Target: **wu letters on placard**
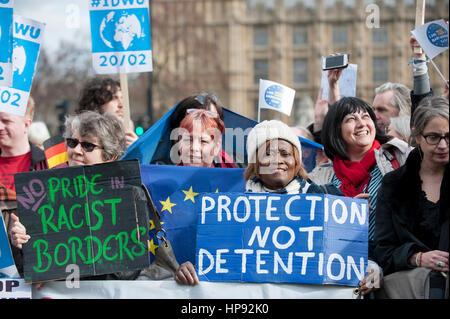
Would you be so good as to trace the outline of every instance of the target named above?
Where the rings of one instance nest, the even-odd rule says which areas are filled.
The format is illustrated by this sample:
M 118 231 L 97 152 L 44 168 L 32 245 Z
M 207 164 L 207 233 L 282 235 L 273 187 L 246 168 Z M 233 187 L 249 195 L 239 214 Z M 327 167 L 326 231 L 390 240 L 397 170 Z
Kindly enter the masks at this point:
M 211 281 L 274 282 L 296 283 L 356 285 L 364 277 L 367 264 L 368 241 L 367 232 L 368 216 L 369 212 L 367 202 L 363 200 L 330 195 L 314 194 L 285 195 L 225 193 L 221 194 L 204 194 L 197 206 L 198 217 L 196 251 L 196 266 L 200 280 Z

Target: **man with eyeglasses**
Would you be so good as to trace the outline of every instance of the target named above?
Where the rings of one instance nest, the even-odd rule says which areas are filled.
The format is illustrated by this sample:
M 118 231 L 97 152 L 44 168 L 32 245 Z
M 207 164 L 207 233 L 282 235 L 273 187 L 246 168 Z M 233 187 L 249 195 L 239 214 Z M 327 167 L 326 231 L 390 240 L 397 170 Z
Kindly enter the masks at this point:
M 14 180 L 14 174 L 24 172 L 36 170 L 42 170 L 48 168 L 45 158 L 44 151 L 30 143 L 28 140 L 28 131 L 34 115 L 34 102 L 31 96 L 28 101 L 26 113 L 24 117 L 4 112 L 0 112 L 0 209 L 9 235 L 10 237 L 14 221 L 17 220 L 16 213 L 17 208 L 16 197 L 16 192 Z M 21 260 L 21 252 L 12 246 L 12 251 L 16 264 L 23 264 L 17 260 Z

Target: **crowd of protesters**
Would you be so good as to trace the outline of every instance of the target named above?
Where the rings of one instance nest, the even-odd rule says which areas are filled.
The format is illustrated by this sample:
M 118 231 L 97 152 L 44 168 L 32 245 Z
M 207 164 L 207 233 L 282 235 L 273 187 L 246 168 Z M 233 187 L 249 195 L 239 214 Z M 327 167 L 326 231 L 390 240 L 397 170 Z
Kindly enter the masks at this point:
M 280 121 L 265 121 L 256 125 L 249 133 L 247 143 L 248 166 L 245 171 L 246 192 L 287 194 L 310 193 L 323 193 L 367 199 L 369 203 L 368 252 L 369 263 L 366 276 L 360 283 L 361 294 L 369 298 L 448 298 L 448 271 L 449 265 L 448 242 L 448 195 L 449 130 L 448 85 L 443 96 L 435 96 L 430 84 L 424 53 L 413 53 L 417 43 L 412 37 L 410 41 L 413 60 L 413 90 L 400 83 L 385 83 L 376 89 L 372 104 L 356 97 L 341 97 L 337 84 L 343 69 L 328 72 L 329 93 L 327 101 L 321 100 L 321 90 L 315 108 L 315 121 L 306 129 L 295 131 Z M 65 135 L 69 166 L 102 163 L 119 160 L 127 148 L 138 139 L 132 130 L 124 130 L 120 83 L 110 78 L 97 77 L 88 81 L 82 91 L 76 114 L 67 118 Z M 34 101 L 30 96 L 25 117 L 0 112 L 0 206 L 11 243 L 15 261 L 22 275 L 22 246 L 30 239 L 18 217 L 14 180 L 14 173 L 48 169 L 41 142 L 50 136 L 43 128 L 33 129 Z M 178 103 L 170 122 L 171 129 L 179 130 L 173 146 L 178 160 L 175 164 L 172 159 L 158 163 L 192 166 L 233 168 L 237 166 L 222 148 L 222 136 L 225 132 L 222 106 L 216 95 L 207 93 L 189 96 Z M 302 149 L 298 138 L 300 132 L 324 146 L 318 155 L 315 169 L 308 174 L 302 166 Z M 193 263 L 185 262 L 173 273 L 174 279 L 180 284 L 199 284 Z M 104 279 L 135 279 L 140 272 L 129 274 L 112 274 Z M 373 284 L 376 276 L 378 285 Z

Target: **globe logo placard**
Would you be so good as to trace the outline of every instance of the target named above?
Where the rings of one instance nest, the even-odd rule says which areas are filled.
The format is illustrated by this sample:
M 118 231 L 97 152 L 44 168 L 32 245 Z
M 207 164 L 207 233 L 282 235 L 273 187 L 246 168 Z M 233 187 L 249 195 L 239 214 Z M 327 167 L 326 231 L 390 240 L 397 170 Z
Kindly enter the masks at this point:
M 150 20 L 148 4 L 147 0 L 133 1 L 124 0 L 122 1 L 117 0 L 109 2 L 91 1 L 90 16 L 92 47 L 92 61 L 95 74 L 133 73 L 134 72 L 147 72 L 152 71 L 152 56 L 151 39 Z
M 432 23 L 427 27 L 426 34 L 428 39 L 434 46 L 442 48 L 447 47 L 448 47 L 448 32 L 445 28 L 440 25 L 436 23 Z
M 268 105 L 274 108 L 280 108 L 280 107 L 282 103 L 283 92 L 283 88 L 279 85 L 270 85 L 266 90 L 264 95 L 264 99 L 267 105 Z
M 116 48 L 126 50 L 132 46 L 135 39 L 139 39 L 145 36 L 139 20 L 135 14 L 131 14 L 126 11 L 111 11 L 105 16 L 101 22 L 99 31 L 101 39 L 108 47 L 113 49 Z

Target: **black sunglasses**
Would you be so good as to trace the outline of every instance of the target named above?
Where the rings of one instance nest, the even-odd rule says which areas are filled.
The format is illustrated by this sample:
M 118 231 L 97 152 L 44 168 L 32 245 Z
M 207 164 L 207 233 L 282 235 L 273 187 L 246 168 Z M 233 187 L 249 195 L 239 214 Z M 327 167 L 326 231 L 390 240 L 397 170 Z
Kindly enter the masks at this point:
M 101 147 L 95 144 L 88 142 L 84 142 L 86 141 L 81 142 L 77 139 L 71 138 L 66 138 L 66 142 L 68 147 L 73 148 L 75 148 L 79 143 L 85 152 L 91 152 L 97 147 L 101 149 L 103 149 L 103 147 Z

